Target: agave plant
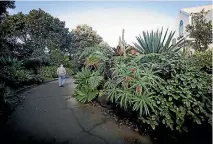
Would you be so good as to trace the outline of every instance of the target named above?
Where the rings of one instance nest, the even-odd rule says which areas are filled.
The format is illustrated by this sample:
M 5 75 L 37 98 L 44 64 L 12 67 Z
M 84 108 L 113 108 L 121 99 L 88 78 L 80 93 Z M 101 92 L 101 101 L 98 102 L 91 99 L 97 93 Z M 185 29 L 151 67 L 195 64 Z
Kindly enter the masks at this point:
M 169 35 L 167 35 L 168 33 L 168 28 L 166 31 L 164 35 L 163 34 L 163 29 L 159 32 L 158 30 L 155 32 L 152 31 L 151 33 L 147 32 L 144 31 L 142 36 L 140 35 L 136 37 L 138 43 L 133 43 L 138 51 L 141 53 L 145 54 L 154 53 L 161 53 L 176 52 L 180 50 L 181 48 L 177 46 L 184 40 L 180 40 L 178 43 L 174 44 L 171 44 L 173 37 L 175 33 L 175 32 L 171 31 Z

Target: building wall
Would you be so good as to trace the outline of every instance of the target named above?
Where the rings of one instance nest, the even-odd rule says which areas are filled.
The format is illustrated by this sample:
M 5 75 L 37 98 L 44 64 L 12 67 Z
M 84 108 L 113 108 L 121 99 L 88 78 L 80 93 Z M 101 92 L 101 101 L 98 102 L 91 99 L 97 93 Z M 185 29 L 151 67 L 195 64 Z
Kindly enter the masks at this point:
M 190 21 L 189 20 L 189 16 L 185 13 L 181 11 L 180 11 L 178 20 L 177 25 L 177 34 L 179 38 L 180 34 L 180 32 L 179 32 L 181 19 L 183 22 L 183 34 L 185 34 L 185 29 L 186 25 L 188 25 Z
M 207 21 L 213 20 L 212 19 L 212 10 L 210 11 L 209 12 L 206 16 Z
M 179 27 L 180 29 L 180 22 L 182 19 L 183 23 L 183 36 L 185 37 L 187 35 L 186 30 L 185 26 L 186 27 L 189 23 L 190 25 L 192 21 L 191 20 L 191 16 L 189 14 L 182 11 L 181 10 L 178 16 L 176 27 L 176 33 L 174 37 L 175 44 L 177 40 L 178 42 L 178 38 L 180 38 Z M 212 20 L 212 9 L 206 16 L 207 21 Z M 210 44 L 209 46 L 210 47 L 208 48 L 213 50 L 213 44 Z M 193 40 L 193 38 L 186 38 L 189 40 Z
M 191 16 L 188 16 L 190 15 L 182 11 L 180 11 L 178 18 L 178 20 L 176 26 L 176 31 L 175 38 L 178 38 L 180 35 L 179 28 L 180 30 L 180 22 L 182 19 L 183 23 L 183 32 L 184 36 L 187 35 L 186 30 L 186 26 L 189 24 L 191 24 Z M 210 11 L 209 12 L 206 16 L 207 21 L 212 20 L 212 10 Z

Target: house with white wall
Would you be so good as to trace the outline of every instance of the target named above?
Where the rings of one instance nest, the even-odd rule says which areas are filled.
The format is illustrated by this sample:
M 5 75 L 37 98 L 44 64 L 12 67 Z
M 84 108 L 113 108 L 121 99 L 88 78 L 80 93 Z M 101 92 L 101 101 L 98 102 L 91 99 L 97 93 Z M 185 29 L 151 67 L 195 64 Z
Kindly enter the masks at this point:
M 205 11 L 209 11 L 206 16 L 207 21 L 212 20 L 212 13 L 213 5 L 206 5 L 204 6 L 188 8 L 184 8 L 180 10 L 177 21 L 176 30 L 176 39 L 179 40 L 183 38 L 184 40 L 193 41 L 194 39 L 189 37 L 187 32 L 186 31 L 186 27 L 188 24 L 192 25 L 193 23 L 193 17 L 190 15 L 193 13 L 198 13 L 202 11 L 204 9 Z

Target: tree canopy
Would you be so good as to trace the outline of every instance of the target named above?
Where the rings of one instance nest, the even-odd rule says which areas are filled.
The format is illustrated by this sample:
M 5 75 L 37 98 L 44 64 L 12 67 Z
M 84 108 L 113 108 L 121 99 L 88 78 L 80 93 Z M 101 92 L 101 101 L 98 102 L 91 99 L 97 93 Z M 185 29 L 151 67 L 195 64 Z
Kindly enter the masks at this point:
M 190 37 L 195 38 L 195 43 L 193 43 L 193 48 L 196 50 L 201 51 L 205 51 L 207 49 L 209 44 L 212 43 L 212 24 L 211 20 L 209 21 L 207 21 L 206 17 L 205 17 L 209 11 L 205 11 L 204 9 L 199 13 L 193 13 L 191 14 L 193 19 L 193 24 L 191 25 L 187 25 L 186 28 L 186 32 L 188 32 L 190 36 Z
M 7 9 L 9 8 L 14 9 L 15 7 L 15 1 L 0 1 L 0 23 L 3 18 L 5 13 L 6 14 L 7 13 Z
M 92 29 L 93 28 L 88 25 L 84 24 L 80 25 L 79 24 L 76 28 L 71 31 L 71 53 L 74 54 L 78 52 L 80 49 L 80 52 L 83 48 L 98 44 L 102 42 L 103 40 L 101 36 L 97 34 L 97 32 Z
M 70 47 L 70 44 L 71 36 L 69 31 L 68 28 L 65 28 L 65 22 L 61 21 L 57 18 L 55 18 L 48 13 L 40 9 L 36 10 L 34 9 L 29 12 L 29 14 L 24 14 L 21 12 L 18 13 L 13 15 L 7 15 L 3 21 L 0 27 L 1 32 L 0 32 L 4 39 L 1 44 L 4 45 L 4 52 L 7 51 L 7 53 L 11 53 L 11 52 L 17 56 L 19 56 L 20 52 L 24 57 L 31 57 L 32 53 L 36 50 L 41 50 L 39 51 L 44 52 L 46 50 L 50 51 L 55 49 L 59 49 L 64 52 L 68 52 Z M 10 46 L 12 41 L 12 45 L 11 47 L 7 44 L 10 44 Z

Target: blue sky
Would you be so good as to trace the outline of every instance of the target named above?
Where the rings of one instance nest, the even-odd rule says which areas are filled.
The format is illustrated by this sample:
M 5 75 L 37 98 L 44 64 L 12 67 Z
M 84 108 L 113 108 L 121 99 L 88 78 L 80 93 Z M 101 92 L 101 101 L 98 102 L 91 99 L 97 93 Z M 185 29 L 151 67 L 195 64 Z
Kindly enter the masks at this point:
M 181 8 L 193 7 L 212 4 L 211 1 L 157 1 L 142 1 L 132 2 L 128 1 L 122 2 L 99 1 L 94 2 L 70 1 L 22 1 L 16 1 L 16 8 L 10 11 L 11 14 L 19 12 L 27 13 L 31 10 L 40 8 L 54 16 L 66 22 L 66 26 L 71 29 L 75 28 L 79 24 L 86 23 L 93 27 L 104 39 L 107 42 L 112 46 L 116 45 L 118 38 L 121 33 L 122 28 L 125 28 L 126 32 L 126 38 L 128 42 L 132 42 L 136 35 L 137 35 L 143 30 L 150 30 L 162 27 L 162 26 L 167 27 L 174 29 L 175 25 L 175 21 Z
M 90 9 L 101 8 L 121 8 L 119 7 L 125 8 L 132 7 L 138 9 L 146 8 L 150 8 L 154 10 L 155 11 L 163 12 L 174 16 L 178 13 L 180 9 L 189 7 L 193 7 L 212 4 L 212 2 L 210 1 L 137 1 L 133 2 L 125 1 L 121 2 L 99 1 L 90 2 L 76 1 L 16 1 L 16 7 L 15 11 L 19 12 L 20 11 L 27 13 L 32 9 L 36 9 L 40 8 L 51 13 L 51 12 L 56 13 L 65 11 L 69 10 L 78 11 L 85 11 Z

